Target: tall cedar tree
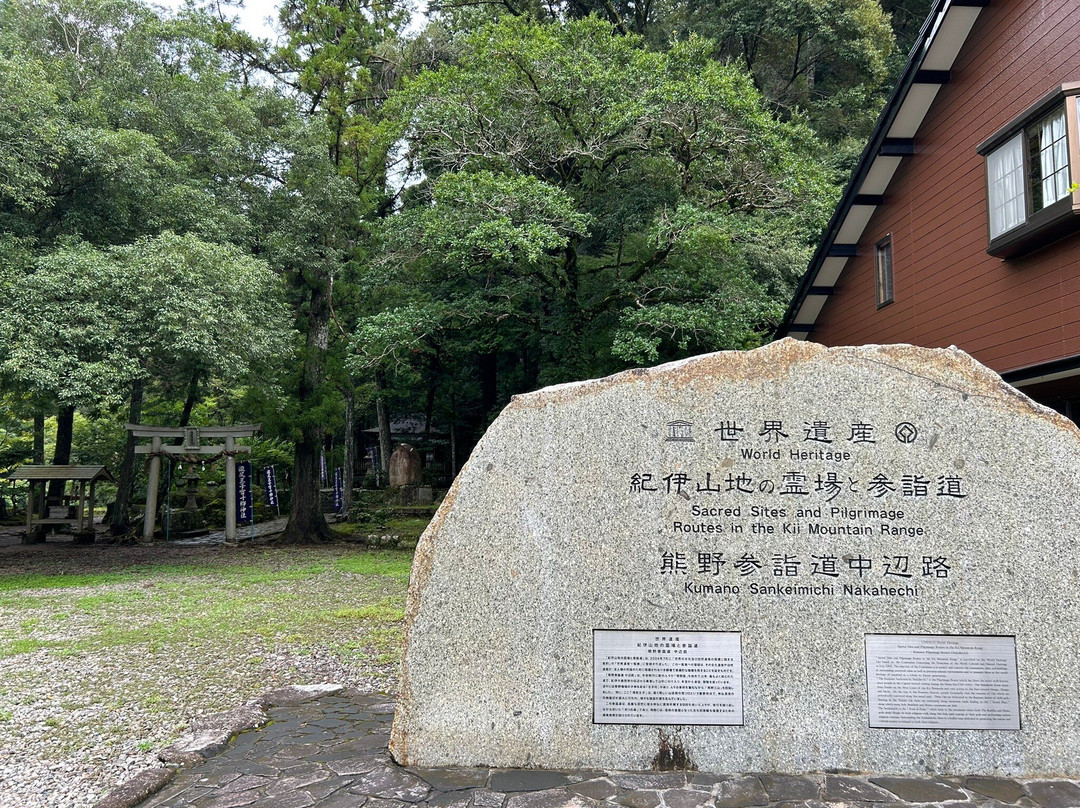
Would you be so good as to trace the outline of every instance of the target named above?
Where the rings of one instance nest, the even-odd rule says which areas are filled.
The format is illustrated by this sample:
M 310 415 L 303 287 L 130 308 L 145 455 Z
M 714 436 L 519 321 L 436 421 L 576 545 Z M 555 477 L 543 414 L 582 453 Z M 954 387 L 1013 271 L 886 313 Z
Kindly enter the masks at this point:
M 386 84 L 393 81 L 392 63 L 380 57 L 377 49 L 405 23 L 405 17 L 391 5 L 365 0 L 288 0 L 278 15 L 287 41 L 263 65 L 292 89 L 310 120 L 307 142 L 293 160 L 286 185 L 291 221 L 282 232 L 277 254 L 294 287 L 298 327 L 303 337 L 302 364 L 296 388 L 297 413 L 290 521 L 279 543 L 307 543 L 333 538 L 319 503 L 319 455 L 325 437 L 328 407 L 338 395 L 329 373 L 331 341 L 335 332 L 333 286 L 363 254 L 370 220 L 386 214 L 392 203 L 386 191 L 386 160 L 390 142 L 378 119 Z

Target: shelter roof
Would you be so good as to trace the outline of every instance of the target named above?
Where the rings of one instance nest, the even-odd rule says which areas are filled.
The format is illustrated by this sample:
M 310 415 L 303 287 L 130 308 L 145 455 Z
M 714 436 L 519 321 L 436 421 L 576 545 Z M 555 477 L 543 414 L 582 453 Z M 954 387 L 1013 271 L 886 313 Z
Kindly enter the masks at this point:
M 58 481 L 97 482 L 103 481 L 115 482 L 115 479 L 105 466 L 57 465 L 21 465 L 7 475 L 8 480 Z
M 426 423 L 425 417 L 421 415 L 413 415 L 392 421 L 390 425 L 391 435 L 429 435 L 433 436 L 446 435 L 445 431 L 433 425 L 429 431 L 425 429 Z M 362 430 L 369 434 L 377 434 L 379 431 L 378 427 Z

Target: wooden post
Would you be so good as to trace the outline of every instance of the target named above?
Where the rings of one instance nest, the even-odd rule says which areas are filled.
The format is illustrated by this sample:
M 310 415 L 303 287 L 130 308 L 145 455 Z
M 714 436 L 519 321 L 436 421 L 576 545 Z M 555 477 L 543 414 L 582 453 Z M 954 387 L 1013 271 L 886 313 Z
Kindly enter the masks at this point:
M 155 436 L 152 440 L 152 450 L 146 501 L 146 509 L 143 526 L 143 541 L 152 542 L 156 518 L 157 497 L 160 474 L 162 438 Z
M 31 533 L 33 525 L 33 517 L 35 512 L 34 481 L 28 480 L 27 507 L 27 543 L 32 542 Z
M 236 462 L 234 453 L 235 449 L 235 438 L 228 434 L 225 438 L 226 468 L 226 478 L 225 529 L 226 541 L 232 542 L 236 540 L 237 532 L 236 503 L 237 490 L 236 481 Z
M 83 532 L 84 526 L 85 501 L 86 491 L 86 485 L 85 481 L 79 481 L 77 508 L 76 514 L 77 518 L 77 533 Z
M 89 517 L 89 527 L 92 531 L 94 528 L 95 493 L 96 481 L 91 481 L 89 488 L 89 497 L 88 501 Z

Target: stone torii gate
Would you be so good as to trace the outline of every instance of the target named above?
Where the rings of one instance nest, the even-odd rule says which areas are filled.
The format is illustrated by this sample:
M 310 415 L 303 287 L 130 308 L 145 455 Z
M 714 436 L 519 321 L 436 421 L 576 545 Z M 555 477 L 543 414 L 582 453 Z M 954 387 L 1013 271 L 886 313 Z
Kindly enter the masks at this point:
M 237 534 L 236 511 L 236 453 L 251 453 L 251 446 L 236 444 L 236 438 L 251 437 L 261 430 L 261 424 L 252 424 L 221 427 L 162 427 L 127 424 L 126 429 L 136 438 L 151 438 L 151 444 L 136 445 L 135 454 L 150 454 L 150 466 L 143 529 L 143 540 L 152 541 L 156 518 L 158 485 L 160 480 L 161 456 L 182 457 L 193 455 L 212 455 L 211 460 L 223 455 L 226 459 L 226 486 L 225 531 L 227 541 L 235 540 Z M 182 445 L 164 445 L 163 440 L 170 438 L 182 438 Z M 216 443 L 204 446 L 201 441 L 205 438 L 217 441 L 223 439 L 225 444 Z

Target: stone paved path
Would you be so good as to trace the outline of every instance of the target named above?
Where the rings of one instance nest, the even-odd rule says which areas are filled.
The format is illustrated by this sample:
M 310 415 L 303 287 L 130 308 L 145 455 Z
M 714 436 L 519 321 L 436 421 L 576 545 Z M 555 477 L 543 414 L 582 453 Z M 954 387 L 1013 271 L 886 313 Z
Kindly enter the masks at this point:
M 926 779 L 824 775 L 795 777 L 758 774 L 571 772 L 488 769 L 402 769 L 392 762 L 386 750 L 393 707 L 384 697 L 344 692 L 295 706 L 271 708 L 268 726 L 240 734 L 223 753 L 179 774 L 162 790 L 140 804 L 141 808 L 307 808 L 616 808 L 748 808 L 755 805 L 782 808 L 1001 808 L 1008 806 L 1047 808 L 1080 808 L 1080 784 L 1065 780 L 1019 781 L 1001 778 Z

